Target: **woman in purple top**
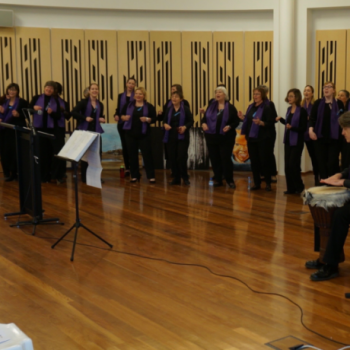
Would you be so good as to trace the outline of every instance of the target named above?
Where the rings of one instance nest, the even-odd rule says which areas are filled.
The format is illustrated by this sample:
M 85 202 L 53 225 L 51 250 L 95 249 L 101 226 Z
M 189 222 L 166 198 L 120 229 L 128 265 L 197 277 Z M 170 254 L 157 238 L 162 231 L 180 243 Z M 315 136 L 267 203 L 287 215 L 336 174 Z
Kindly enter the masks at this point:
M 203 131 L 205 132 L 205 137 L 211 163 L 214 174 L 214 187 L 224 186 L 223 185 L 222 179 L 225 178 L 227 185 L 234 190 L 236 187 L 233 177 L 233 170 L 232 153 L 236 137 L 236 129 L 240 122 L 238 116 L 236 108 L 229 102 L 229 97 L 226 88 L 222 87 L 217 87 L 215 91 L 215 101 L 212 102 L 206 111 L 204 116 L 201 122 Z
M 18 96 L 20 91 L 18 84 L 12 82 L 6 89 L 6 93 L 0 102 L 0 122 L 21 126 L 25 126 L 25 117 L 22 109 L 28 107 L 28 102 Z M 11 181 L 17 178 L 17 169 L 16 146 L 15 134 L 14 130 L 3 127 L 0 126 L 0 149 L 1 163 L 5 178 L 5 181 Z
M 266 182 L 266 191 L 271 191 L 271 160 L 272 156 L 271 139 L 273 136 L 273 131 L 275 120 L 268 103 L 265 103 L 267 98 L 265 89 L 261 87 L 256 87 L 253 92 L 253 96 L 254 102 L 248 107 L 245 118 L 240 110 L 239 114 L 239 118 L 243 120 L 241 135 L 245 135 L 248 145 L 248 150 L 250 158 L 254 181 L 254 185 L 250 190 L 260 190 L 261 180 L 260 174 L 263 174 Z
M 342 170 L 343 170 L 349 167 L 350 161 L 350 145 L 346 140 L 344 136 L 342 134 L 341 157 L 341 166 Z M 345 108 L 345 112 L 350 110 L 350 105 L 349 101 L 350 95 L 349 91 L 345 90 L 340 90 L 338 93 L 337 99 L 343 102 Z
M 146 101 L 147 95 L 146 91 L 143 87 L 135 88 L 134 100 L 127 105 L 124 106 L 121 112 L 121 119 L 124 123 L 123 128 L 125 132 L 127 146 L 129 154 L 131 179 L 130 182 L 134 183 L 139 181 L 141 175 L 139 171 L 139 148 L 141 151 L 147 176 L 150 183 L 155 183 L 155 172 L 153 160 L 152 145 L 152 138 L 150 124 L 155 123 L 156 119 L 156 114 L 154 106 Z
M 287 94 L 285 101 L 290 104 L 286 114 L 286 119 L 279 117 L 275 119 L 279 120 L 286 126 L 284 138 L 285 152 L 284 163 L 285 161 L 285 173 L 287 189 L 283 194 L 300 194 L 304 189 L 304 185 L 301 176 L 301 160 L 304 144 L 304 135 L 307 128 L 307 111 L 300 106 L 302 97 L 299 89 L 290 89 Z
M 309 136 L 314 142 L 315 150 L 321 179 L 325 179 L 339 171 L 339 156 L 341 148 L 341 130 L 338 122 L 339 116 L 343 113 L 344 109 L 343 102 L 335 99 L 335 86 L 333 82 L 325 82 L 323 88 L 323 98 L 318 99 L 314 104 L 312 108 L 309 123 Z
M 89 89 L 89 97 L 80 101 L 73 109 L 70 114 L 78 121 L 77 130 L 84 130 L 96 132 L 101 134 L 104 133 L 101 124 L 105 123 L 104 112 L 104 106 L 102 102 L 98 100 L 99 92 L 99 86 L 95 83 L 91 83 Z M 84 161 L 81 161 L 81 178 L 83 182 L 86 182 L 86 172 L 88 164 Z M 102 137 L 100 140 L 100 157 L 102 153 Z
M 62 130 L 65 126 L 65 120 L 60 111 L 60 106 L 56 94 L 56 83 L 53 81 L 47 81 L 44 87 L 44 93 L 40 95 L 34 96 L 30 104 L 30 108 L 36 111 L 33 116 L 33 126 L 38 130 L 55 136 L 54 140 L 43 137 L 39 137 L 41 180 L 43 182 L 50 182 L 52 178 L 57 181 L 58 184 L 63 182 L 64 172 L 63 160 L 55 157 L 64 145 L 64 134 Z
M 125 132 L 123 129 L 124 123 L 121 119 L 121 112 L 124 106 L 127 105 L 134 100 L 134 90 L 137 83 L 136 78 L 129 78 L 126 83 L 126 87 L 124 92 L 118 95 L 118 103 L 115 115 L 114 117 L 116 122 L 118 123 L 117 126 L 121 141 L 122 145 L 123 156 L 125 168 L 125 175 L 126 177 L 130 175 L 130 167 L 128 151 L 125 136 Z

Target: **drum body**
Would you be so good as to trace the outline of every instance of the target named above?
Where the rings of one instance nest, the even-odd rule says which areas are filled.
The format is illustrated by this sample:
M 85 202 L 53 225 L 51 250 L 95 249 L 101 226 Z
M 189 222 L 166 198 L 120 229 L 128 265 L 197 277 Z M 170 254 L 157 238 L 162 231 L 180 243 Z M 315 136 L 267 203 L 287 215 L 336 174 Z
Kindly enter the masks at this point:
M 315 240 L 319 239 L 319 262 L 322 262 L 328 242 L 331 231 L 333 215 L 337 208 L 341 207 L 350 200 L 350 191 L 344 187 L 314 187 L 305 191 L 304 198 L 304 204 L 308 204 L 314 221 L 315 227 L 317 227 L 319 232 L 319 238 L 316 235 L 316 229 L 315 232 Z M 343 250 L 339 257 L 339 262 L 343 262 L 345 259 L 344 251 Z

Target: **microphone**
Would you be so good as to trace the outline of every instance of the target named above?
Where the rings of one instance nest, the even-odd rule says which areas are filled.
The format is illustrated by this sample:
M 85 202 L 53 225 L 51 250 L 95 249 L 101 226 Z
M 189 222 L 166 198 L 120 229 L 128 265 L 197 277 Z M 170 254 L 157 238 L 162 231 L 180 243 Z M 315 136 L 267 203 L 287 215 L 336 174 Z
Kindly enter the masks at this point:
M 25 111 L 26 109 L 29 113 L 34 114 L 42 115 L 43 113 L 43 111 L 41 110 L 36 111 L 36 110 L 29 108 L 25 108 Z

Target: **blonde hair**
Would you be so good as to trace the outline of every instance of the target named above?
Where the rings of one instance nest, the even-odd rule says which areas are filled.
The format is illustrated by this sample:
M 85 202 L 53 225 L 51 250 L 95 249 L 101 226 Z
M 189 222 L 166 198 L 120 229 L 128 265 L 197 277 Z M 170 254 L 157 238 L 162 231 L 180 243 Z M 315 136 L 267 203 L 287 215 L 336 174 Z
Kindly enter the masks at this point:
M 304 89 L 305 91 L 305 88 L 310 87 L 311 90 L 313 95 L 311 100 L 310 103 L 313 104 L 314 104 L 315 99 L 314 98 L 314 90 L 313 86 L 309 85 L 306 85 Z M 306 102 L 305 98 L 303 98 L 301 102 L 301 106 L 304 106 Z
M 147 93 L 144 87 L 136 87 L 134 91 L 136 92 L 137 90 L 141 91 L 144 96 L 144 100 L 147 100 Z
M 225 100 L 228 101 L 229 101 L 229 98 L 228 93 L 226 88 L 222 86 L 218 86 L 215 90 L 215 94 L 217 91 L 222 91 L 225 95 Z

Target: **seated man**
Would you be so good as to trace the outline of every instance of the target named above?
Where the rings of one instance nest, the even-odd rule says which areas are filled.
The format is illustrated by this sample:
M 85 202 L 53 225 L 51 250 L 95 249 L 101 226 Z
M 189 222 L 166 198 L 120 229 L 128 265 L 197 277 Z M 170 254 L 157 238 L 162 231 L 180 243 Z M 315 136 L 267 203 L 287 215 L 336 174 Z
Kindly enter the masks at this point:
M 338 268 L 338 259 L 345 243 L 348 232 L 350 221 L 350 201 L 342 207 L 338 208 L 335 212 L 332 222 L 332 229 L 323 260 L 325 264 L 316 272 L 309 277 L 313 281 L 322 281 L 331 279 L 336 277 L 339 275 Z M 320 182 L 328 185 L 341 187 L 342 186 L 350 188 L 350 166 L 342 172 L 334 175 Z M 345 138 L 346 142 L 350 143 L 350 112 L 348 111 L 339 117 L 339 123 L 342 129 L 342 134 Z

